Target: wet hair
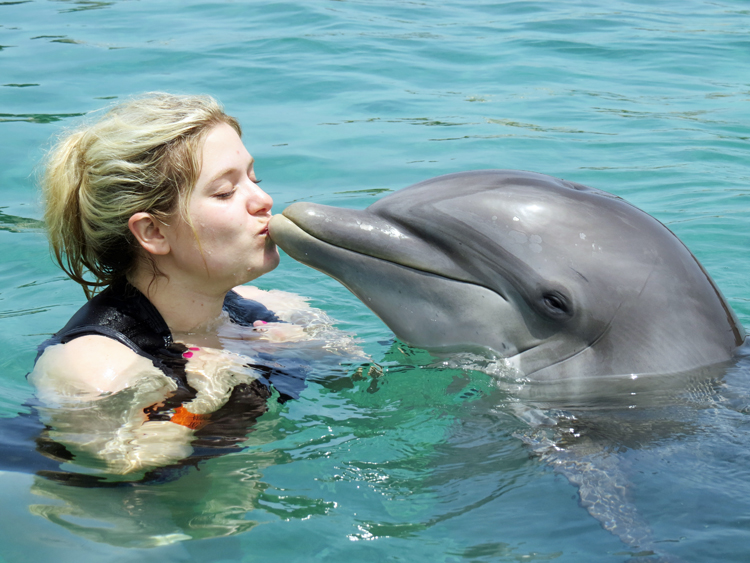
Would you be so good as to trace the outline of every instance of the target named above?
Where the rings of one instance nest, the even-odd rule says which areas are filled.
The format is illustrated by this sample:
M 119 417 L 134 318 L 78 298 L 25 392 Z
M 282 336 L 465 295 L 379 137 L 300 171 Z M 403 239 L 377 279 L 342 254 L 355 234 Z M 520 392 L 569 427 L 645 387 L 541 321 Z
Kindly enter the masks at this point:
M 129 219 L 134 213 L 145 212 L 165 223 L 178 213 L 191 225 L 187 209 L 189 198 L 200 174 L 202 144 L 210 129 L 222 123 L 230 125 L 241 136 L 241 129 L 236 119 L 225 114 L 218 102 L 211 97 L 149 93 L 114 106 L 97 119 L 75 130 L 64 133 L 47 155 L 41 182 L 45 205 L 45 219 L 51 248 L 62 269 L 81 286 L 88 297 L 122 277 L 133 273 L 143 252 L 128 226 Z M 151 261 L 154 274 L 158 274 L 155 264 Z

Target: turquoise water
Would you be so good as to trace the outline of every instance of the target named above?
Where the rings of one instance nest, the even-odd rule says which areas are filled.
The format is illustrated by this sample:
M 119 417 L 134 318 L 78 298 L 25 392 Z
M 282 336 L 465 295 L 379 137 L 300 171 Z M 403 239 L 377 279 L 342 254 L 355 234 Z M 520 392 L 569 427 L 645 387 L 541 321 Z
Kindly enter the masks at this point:
M 82 292 L 52 265 L 43 233 L 33 170 L 50 138 L 88 112 L 134 93 L 155 90 L 213 94 L 243 123 L 246 142 L 277 211 L 300 199 L 361 209 L 387 192 L 442 173 L 481 168 L 517 168 L 537 171 L 597 187 L 622 196 L 667 224 L 705 265 L 745 325 L 750 321 L 750 272 L 748 140 L 750 136 L 750 4 L 726 1 L 596 2 L 381 1 L 229 2 L 20 0 L 0 4 L 0 414 L 8 420 L 23 412 L 32 391 L 26 381 L 39 342 L 58 329 L 83 302 Z M 69 488 L 24 471 L 0 473 L 0 557 L 5 561 L 305 561 L 626 561 L 634 552 L 581 506 L 578 489 L 524 442 L 530 429 L 515 416 L 514 398 L 498 388 L 492 376 L 460 366 L 438 369 L 426 354 L 395 343 L 389 330 L 339 284 L 288 259 L 257 285 L 304 294 L 359 338 L 373 365 L 317 366 L 301 399 L 274 406 L 259 422 L 243 451 L 208 461 L 173 482 L 120 489 Z M 706 394 L 667 409 L 647 409 L 648 424 L 623 424 L 610 437 L 607 475 L 626 475 L 627 499 L 649 530 L 657 550 L 686 561 L 744 561 L 750 544 L 749 371 L 741 364 Z

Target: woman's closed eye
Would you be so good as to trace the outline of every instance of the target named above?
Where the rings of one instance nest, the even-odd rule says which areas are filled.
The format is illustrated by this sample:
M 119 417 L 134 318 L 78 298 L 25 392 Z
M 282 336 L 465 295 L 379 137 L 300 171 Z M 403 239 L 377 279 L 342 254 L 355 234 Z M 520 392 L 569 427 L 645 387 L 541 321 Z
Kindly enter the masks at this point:
M 232 197 L 236 191 L 236 187 L 232 187 L 232 188 L 219 191 L 219 192 L 215 193 L 213 197 L 219 199 L 228 199 Z

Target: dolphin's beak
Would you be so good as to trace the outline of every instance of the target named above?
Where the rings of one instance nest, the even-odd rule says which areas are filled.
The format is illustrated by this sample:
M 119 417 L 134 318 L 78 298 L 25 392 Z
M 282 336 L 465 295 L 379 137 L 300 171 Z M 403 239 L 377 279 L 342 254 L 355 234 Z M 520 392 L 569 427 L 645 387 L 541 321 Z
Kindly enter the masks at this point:
M 388 325 L 399 338 L 413 345 L 434 350 L 466 349 L 470 347 L 491 348 L 510 356 L 534 345 L 537 340 L 528 331 L 516 307 L 499 294 L 477 284 L 440 274 L 441 261 L 445 261 L 444 271 L 456 271 L 455 263 L 429 246 L 424 240 L 408 236 L 388 221 L 370 213 L 329 207 L 306 203 L 296 203 L 272 218 L 269 227 L 271 238 L 291 257 L 336 279 L 351 291 Z M 503 319 L 506 328 L 498 330 L 498 319 Z

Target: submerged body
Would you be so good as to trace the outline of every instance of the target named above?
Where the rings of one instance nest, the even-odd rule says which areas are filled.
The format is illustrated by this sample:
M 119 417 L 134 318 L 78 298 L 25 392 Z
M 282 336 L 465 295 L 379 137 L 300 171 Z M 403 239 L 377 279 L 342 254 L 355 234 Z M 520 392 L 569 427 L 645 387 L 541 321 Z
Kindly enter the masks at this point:
M 682 372 L 730 360 L 745 338 L 744 330 L 711 278 L 681 241 L 658 221 L 619 198 L 602 191 L 536 173 L 508 170 L 486 170 L 445 175 L 405 188 L 360 211 L 297 202 L 272 219 L 269 230 L 274 241 L 292 257 L 339 280 L 376 313 L 400 339 L 422 348 L 442 350 L 489 348 L 508 358 L 514 367 L 533 380 L 586 380 L 596 376 L 652 374 Z

